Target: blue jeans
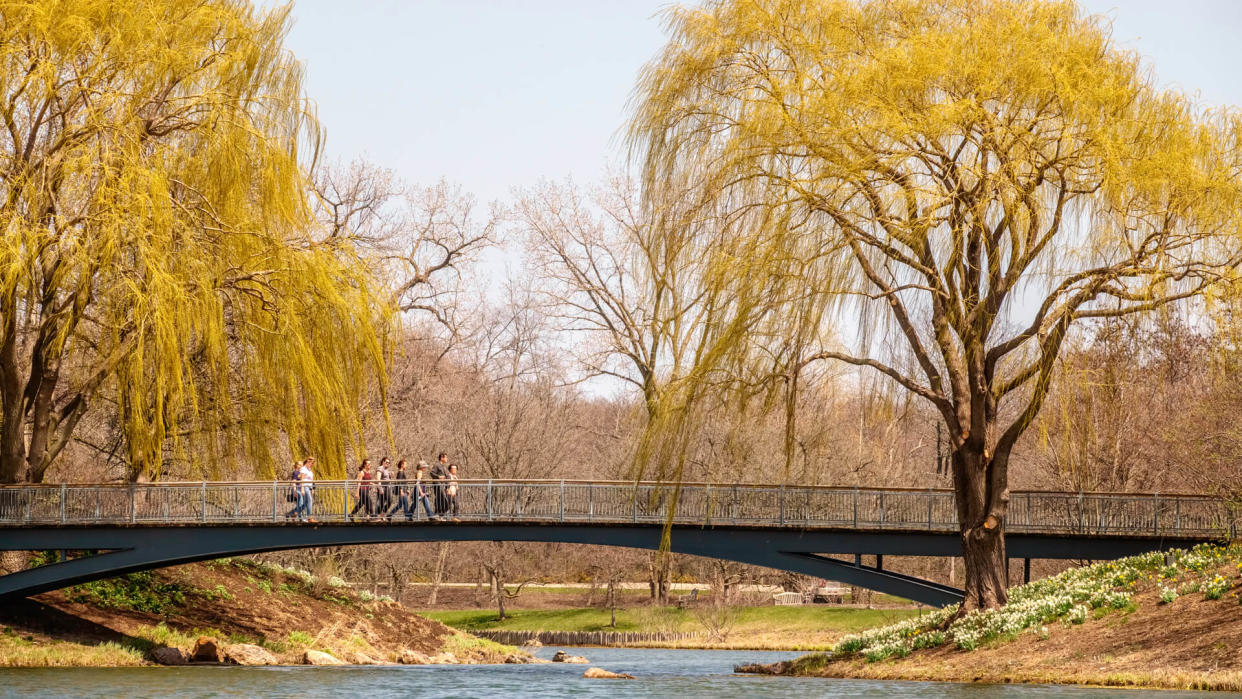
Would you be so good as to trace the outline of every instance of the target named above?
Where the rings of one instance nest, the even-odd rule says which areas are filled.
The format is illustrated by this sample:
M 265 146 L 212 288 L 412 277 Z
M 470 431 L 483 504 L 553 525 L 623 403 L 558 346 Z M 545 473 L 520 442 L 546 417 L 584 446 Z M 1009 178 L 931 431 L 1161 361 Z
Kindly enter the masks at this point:
M 412 519 L 413 511 L 413 507 L 411 502 L 407 493 L 403 492 L 398 492 L 397 497 L 397 501 L 393 506 L 386 514 L 390 517 L 399 511 L 405 516 L 407 520 Z
M 418 504 L 421 503 L 427 515 L 428 519 L 435 518 L 428 495 L 424 492 L 415 496 L 415 501 L 412 506 L 410 514 L 412 515 L 416 514 Z
M 299 518 L 310 518 L 313 502 L 313 495 L 308 487 L 301 492 L 297 494 L 296 499 L 297 506 L 295 508 Z

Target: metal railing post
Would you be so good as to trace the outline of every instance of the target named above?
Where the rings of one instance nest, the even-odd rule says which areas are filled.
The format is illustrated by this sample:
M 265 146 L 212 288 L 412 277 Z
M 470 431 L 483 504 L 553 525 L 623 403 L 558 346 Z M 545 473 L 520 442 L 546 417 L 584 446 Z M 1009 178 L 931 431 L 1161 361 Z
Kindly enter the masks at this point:
M 272 483 L 271 500 L 271 518 L 273 522 L 277 522 L 277 480 L 273 479 Z
M 785 485 L 783 482 L 780 487 L 779 501 L 779 523 L 782 527 L 785 522 Z
M 593 521 L 593 497 L 595 486 L 592 484 L 587 486 L 588 488 L 588 522 Z
M 1078 495 L 1078 512 L 1079 516 L 1078 533 L 1085 533 L 1085 512 L 1084 497 L 1081 490 Z
M 705 505 L 704 520 L 706 524 L 710 525 L 712 512 L 711 489 L 710 482 L 705 487 Z
M 859 490 L 858 486 L 855 486 L 853 492 L 853 528 L 857 529 L 859 525 L 858 519 L 859 503 Z
M 1180 524 L 1180 520 L 1181 498 L 1179 497 L 1175 499 L 1175 533 L 1181 534 L 1180 533 L 1181 528 Z
M 65 499 L 67 490 L 66 485 L 63 481 L 60 485 L 60 519 L 63 524 L 67 521 L 66 503 Z
M 487 482 L 485 501 L 486 515 L 487 521 L 493 521 L 493 480 L 489 478 Z
M 928 503 L 927 508 L 928 520 L 927 524 L 928 530 L 932 530 L 933 516 L 933 500 L 934 496 L 931 488 L 929 487 L 927 497 Z
M 565 511 L 565 483 L 563 478 L 560 482 L 559 497 L 559 521 L 563 523 L 565 521 L 564 517 Z
M 348 478 L 342 482 L 342 513 L 343 521 L 348 523 L 350 519 L 349 495 L 350 491 L 350 482 Z
M 1159 494 L 1157 493 L 1153 495 L 1153 534 L 1158 536 L 1159 532 Z
M 130 519 L 131 523 L 136 521 L 136 495 L 135 484 L 131 482 L 129 486 L 130 502 Z
M 201 486 L 201 508 L 200 513 L 201 517 L 201 521 L 205 523 L 207 518 L 207 508 L 206 485 L 206 481 L 204 480 Z
M 633 492 L 632 505 L 632 522 L 637 523 L 637 512 L 638 486 L 636 485 Z

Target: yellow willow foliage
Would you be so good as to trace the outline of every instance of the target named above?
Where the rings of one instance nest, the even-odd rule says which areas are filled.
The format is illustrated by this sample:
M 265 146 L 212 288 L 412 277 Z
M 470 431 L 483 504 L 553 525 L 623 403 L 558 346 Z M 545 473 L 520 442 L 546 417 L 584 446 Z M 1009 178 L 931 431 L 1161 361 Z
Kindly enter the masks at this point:
M 283 440 L 295 456 L 316 454 L 324 476 L 344 474 L 344 453 L 362 429 L 359 406 L 369 381 L 383 387 L 384 335 L 391 316 L 358 254 L 345 240 L 317 238 L 309 208 L 307 169 L 317 156 L 320 130 L 302 90 L 302 68 L 281 45 L 288 28 L 288 8 L 257 12 L 246 2 L 223 0 L 31 0 L 0 2 L 0 313 L 5 409 L 0 481 L 19 479 L 22 457 L 36 478 L 64 445 L 88 405 L 113 405 L 134 471 L 157 475 L 164 458 L 181 458 L 205 476 L 238 470 L 271 476 Z
M 645 69 L 635 93 L 629 139 L 654 197 L 666 181 L 699 181 L 703 207 L 782 211 L 768 218 L 787 222 L 779 241 L 767 227 L 738 227 L 738 250 L 781 248 L 765 254 L 721 254 L 725 280 L 769 275 L 796 280 L 827 295 L 784 293 L 765 299 L 763 319 L 746 324 L 771 336 L 795 334 L 789 319 L 805 316 L 804 303 L 830 305 L 824 320 L 862 319 L 852 346 L 823 356 L 874 367 L 939 408 L 956 442 L 987 456 L 998 443 L 1007 449 L 1036 414 L 1066 330 L 1078 319 L 1139 312 L 1208 290 L 1232 274 L 1242 200 L 1242 155 L 1236 111 L 1204 112 L 1178 93 L 1159 91 L 1135 55 L 1114 48 L 1106 25 L 1068 1 L 976 0 L 715 0 L 700 8 L 675 8 L 666 15 L 671 38 L 665 50 Z M 1008 429 L 995 431 L 1002 400 L 1009 394 L 1031 398 Z M 716 353 L 745 356 L 725 340 Z M 1003 467 L 988 481 L 1003 492 Z

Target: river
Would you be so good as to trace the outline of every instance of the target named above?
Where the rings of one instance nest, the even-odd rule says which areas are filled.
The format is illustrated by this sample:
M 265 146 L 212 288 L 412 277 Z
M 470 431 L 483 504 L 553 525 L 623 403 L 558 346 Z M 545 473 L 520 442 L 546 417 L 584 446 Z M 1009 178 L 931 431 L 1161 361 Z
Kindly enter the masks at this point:
M 603 648 L 566 649 L 591 659 L 590 666 L 559 664 L 474 666 L 286 667 L 260 668 L 241 667 L 0 669 L 0 697 L 100 697 L 133 699 L 179 697 L 243 698 L 274 696 L 316 699 L 423 697 L 580 698 L 675 697 L 679 699 L 742 697 L 749 699 L 804 699 L 808 697 L 878 697 L 1004 699 L 1104 697 L 1170 699 L 1175 697 L 1238 696 L 1242 694 L 1121 690 L 1035 685 L 990 685 L 744 676 L 732 675 L 732 666 L 742 662 L 770 662 L 798 656 L 788 652 L 662 650 Z M 582 679 L 584 668 L 592 666 L 634 674 L 636 681 Z M 538 655 L 549 658 L 556 648 L 541 649 Z

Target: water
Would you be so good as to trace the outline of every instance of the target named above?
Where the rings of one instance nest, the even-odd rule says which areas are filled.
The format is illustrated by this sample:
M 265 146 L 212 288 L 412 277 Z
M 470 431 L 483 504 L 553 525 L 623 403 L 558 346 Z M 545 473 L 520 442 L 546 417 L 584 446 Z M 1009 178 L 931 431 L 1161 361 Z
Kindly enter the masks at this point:
M 1036 685 L 989 685 L 745 676 L 732 675 L 732 666 L 742 662 L 770 662 L 798 656 L 791 652 L 720 651 L 585 648 L 568 650 L 589 657 L 591 665 L 406 666 L 241 668 L 237 667 L 16 669 L 0 670 L 0 697 L 123 697 L 127 699 L 178 697 L 243 698 L 276 696 L 315 699 L 422 697 L 580 698 L 673 697 L 680 699 L 743 697 L 750 699 L 805 699 L 809 697 L 859 697 L 1005 699 L 1106 697 L 1167 699 L 1208 696 L 1200 692 L 1137 691 Z M 587 666 L 634 674 L 638 680 L 587 680 L 581 676 Z M 556 648 L 541 649 L 538 655 L 549 658 Z M 1210 696 L 1242 696 L 1222 693 Z

